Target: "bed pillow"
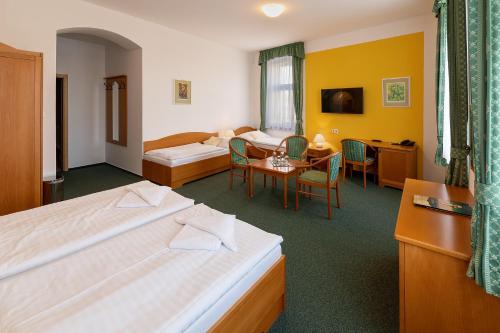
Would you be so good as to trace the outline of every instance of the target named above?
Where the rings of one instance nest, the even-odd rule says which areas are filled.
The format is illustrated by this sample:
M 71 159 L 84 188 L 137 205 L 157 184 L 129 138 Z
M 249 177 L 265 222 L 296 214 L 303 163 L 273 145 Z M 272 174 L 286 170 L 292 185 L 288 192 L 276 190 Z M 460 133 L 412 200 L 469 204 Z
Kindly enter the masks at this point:
M 219 143 L 218 141 L 217 147 L 224 148 L 229 148 L 229 142 L 230 138 L 219 138 Z
M 218 146 L 219 142 L 220 144 L 221 138 L 215 137 L 213 136 L 208 139 L 208 140 L 202 142 L 207 145 Z
M 239 137 L 247 140 L 250 141 L 254 140 L 254 138 L 252 134 L 252 132 L 245 132 L 247 133 L 243 133 L 237 136 Z
M 253 137 L 254 139 L 258 139 L 267 138 L 271 136 L 259 130 L 258 130 L 256 131 L 249 132 Z
M 235 136 L 235 135 L 234 131 L 230 129 L 225 129 L 227 130 L 219 130 L 218 133 L 218 137 L 220 137 L 231 138 Z

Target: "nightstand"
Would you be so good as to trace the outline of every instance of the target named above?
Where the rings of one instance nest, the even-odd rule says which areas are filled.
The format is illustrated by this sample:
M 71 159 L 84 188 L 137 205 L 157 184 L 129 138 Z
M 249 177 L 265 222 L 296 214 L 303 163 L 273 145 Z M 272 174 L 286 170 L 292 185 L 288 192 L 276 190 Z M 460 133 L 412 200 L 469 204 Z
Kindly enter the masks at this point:
M 314 158 L 321 158 L 327 156 L 332 153 L 332 150 L 330 146 L 323 146 L 322 148 L 311 146 L 308 148 L 307 155 L 307 160 L 309 161 Z M 318 165 L 319 169 L 323 169 L 326 170 L 326 163 L 320 163 L 322 164 Z

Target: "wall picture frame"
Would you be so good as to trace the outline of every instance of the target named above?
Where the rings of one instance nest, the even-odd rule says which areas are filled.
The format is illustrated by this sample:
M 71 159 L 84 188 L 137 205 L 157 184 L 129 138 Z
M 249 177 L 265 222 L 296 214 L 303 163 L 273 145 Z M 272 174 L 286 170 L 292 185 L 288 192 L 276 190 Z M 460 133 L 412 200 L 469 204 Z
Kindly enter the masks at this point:
M 183 80 L 176 80 L 178 79 L 174 80 L 174 103 L 177 104 L 191 104 L 191 81 Z
M 411 107 L 411 98 L 410 94 L 411 90 L 411 81 L 410 77 L 401 77 L 397 78 L 386 78 L 382 80 L 383 102 L 383 107 Z

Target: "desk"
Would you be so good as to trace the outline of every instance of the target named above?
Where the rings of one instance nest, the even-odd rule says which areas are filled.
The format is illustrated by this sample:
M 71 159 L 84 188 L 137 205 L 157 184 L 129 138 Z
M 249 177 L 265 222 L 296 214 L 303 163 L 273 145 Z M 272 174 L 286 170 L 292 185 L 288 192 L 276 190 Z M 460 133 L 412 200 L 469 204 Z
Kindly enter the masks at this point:
M 395 145 L 389 142 L 377 142 L 372 140 L 356 139 L 364 142 L 376 150 L 378 159 L 377 167 L 378 183 L 380 187 L 389 186 L 403 189 L 404 183 L 406 178 L 417 178 L 417 146 L 408 147 L 408 146 Z
M 459 332 L 500 332 L 500 322 L 498 318 L 500 311 L 500 299 L 487 294 L 470 279 L 466 277 L 466 273 L 471 254 L 470 241 L 470 218 L 462 216 L 439 212 L 413 205 L 413 195 L 418 194 L 431 196 L 447 200 L 473 203 L 473 198 L 468 189 L 412 179 L 406 179 L 394 236 L 399 242 L 400 328 L 401 333 L 426 332 L 454 333 Z
M 268 157 L 268 158 L 255 161 L 250 164 L 250 185 L 250 197 L 253 197 L 253 173 L 258 172 L 275 177 L 283 179 L 283 204 L 285 209 L 287 208 L 288 194 L 288 178 L 295 176 L 300 167 L 304 167 L 308 165 L 308 162 L 304 161 L 290 160 L 289 161 L 290 166 L 284 167 L 274 167 L 272 164 L 272 157 Z M 273 182 L 273 188 L 275 187 L 274 180 Z

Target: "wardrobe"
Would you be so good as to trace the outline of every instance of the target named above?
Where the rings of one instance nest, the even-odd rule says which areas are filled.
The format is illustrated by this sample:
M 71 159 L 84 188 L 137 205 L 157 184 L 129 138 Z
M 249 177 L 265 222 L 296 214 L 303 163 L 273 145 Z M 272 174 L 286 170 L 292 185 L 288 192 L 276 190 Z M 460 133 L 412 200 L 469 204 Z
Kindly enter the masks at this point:
M 7 45 L 0 43 L 0 215 L 3 215 L 39 206 L 42 201 L 42 83 L 42 54 L 38 53 L 18 50 Z

